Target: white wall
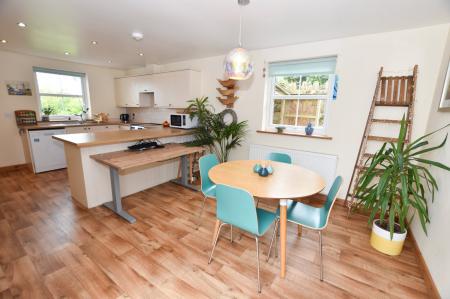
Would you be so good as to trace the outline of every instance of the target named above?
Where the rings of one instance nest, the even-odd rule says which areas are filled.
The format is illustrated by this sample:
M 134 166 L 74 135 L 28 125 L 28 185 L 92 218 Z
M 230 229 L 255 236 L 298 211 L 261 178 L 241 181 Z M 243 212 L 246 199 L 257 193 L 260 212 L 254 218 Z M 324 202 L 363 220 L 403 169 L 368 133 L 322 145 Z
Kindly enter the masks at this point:
M 427 226 L 428 236 L 423 232 L 418 218 L 414 219 L 413 223 L 411 228 L 436 285 L 442 298 L 450 298 L 450 241 L 448 229 L 450 224 L 450 173 L 432 166 L 431 172 L 434 176 L 439 187 L 434 203 L 429 203 L 430 224 Z M 450 123 L 450 111 L 442 112 L 437 111 L 443 88 L 443 84 L 450 56 L 450 32 L 449 30 L 445 51 L 438 57 L 442 60 L 438 79 L 435 86 L 434 93 L 427 128 L 428 133 Z M 426 156 L 426 158 L 441 162 L 450 167 L 450 141 L 447 141 L 445 147 Z M 443 139 L 446 133 L 450 133 L 450 128 L 434 136 L 430 140 L 430 144 L 439 144 Z
M 260 50 L 252 52 L 255 70 L 251 79 L 239 83 L 238 99 L 234 106 L 240 120 L 248 120 L 250 128 L 248 137 L 242 147 L 234 151 L 231 158 L 248 158 L 249 143 L 255 143 L 335 155 L 339 157 L 337 173 L 343 175 L 345 182 L 339 196 L 343 198 L 351 175 L 370 106 L 380 66 L 384 66 L 386 70 L 396 72 L 410 70 L 414 64 L 419 64 L 419 72 L 416 101 L 414 135 L 421 135 L 425 130 L 432 97 L 440 66 L 441 59 L 449 24 L 417 29 L 339 39 Z M 262 124 L 265 83 L 262 73 L 265 62 L 337 55 L 337 73 L 340 77 L 340 88 L 337 101 L 331 102 L 329 106 L 330 116 L 327 134 L 334 139 L 329 140 L 262 134 L 256 133 Z M 202 71 L 202 83 L 204 95 L 208 96 L 218 112 L 225 108 L 217 100 L 218 93 L 216 89 L 219 85 L 216 79 L 223 76 L 222 64 L 224 56 L 192 60 L 160 66 L 156 70 L 165 71 L 189 68 Z M 132 74 L 148 71 L 143 69 L 131 71 Z M 155 66 L 151 66 L 150 70 L 155 70 Z
M 18 131 L 15 121 L 14 114 L 14 110 L 26 109 L 38 111 L 38 105 L 32 67 L 35 66 L 80 72 L 83 72 L 87 74 L 91 104 L 91 111 L 94 113 L 104 112 L 109 113 L 113 117 L 117 118 L 122 109 L 116 108 L 114 96 L 114 83 L 113 78 L 122 76 L 125 72 L 118 70 L 49 59 L 32 56 L 18 54 L 12 52 L 0 51 L 0 151 L 0 167 L 25 163 L 21 140 Z M 5 81 L 27 81 L 31 83 L 33 96 L 8 96 Z

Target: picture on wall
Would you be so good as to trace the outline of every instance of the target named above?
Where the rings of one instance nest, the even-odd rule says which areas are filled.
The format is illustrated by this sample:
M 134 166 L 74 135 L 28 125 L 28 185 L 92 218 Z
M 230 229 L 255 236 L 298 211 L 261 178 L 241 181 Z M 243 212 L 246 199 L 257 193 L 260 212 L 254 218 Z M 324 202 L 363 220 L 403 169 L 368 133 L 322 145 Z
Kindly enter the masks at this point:
M 32 92 L 30 87 L 30 83 L 25 81 L 7 81 L 6 84 L 8 95 L 28 96 L 32 96 Z
M 450 111 L 450 60 L 449 62 L 445 78 L 444 85 L 441 98 L 440 104 L 439 106 L 439 110 L 446 110 Z

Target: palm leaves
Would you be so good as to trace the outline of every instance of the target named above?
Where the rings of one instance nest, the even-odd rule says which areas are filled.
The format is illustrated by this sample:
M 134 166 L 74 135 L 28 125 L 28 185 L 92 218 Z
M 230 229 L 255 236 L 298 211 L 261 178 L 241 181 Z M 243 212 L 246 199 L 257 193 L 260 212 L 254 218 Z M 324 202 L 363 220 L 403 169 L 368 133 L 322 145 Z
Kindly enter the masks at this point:
M 450 124 L 423 136 L 408 144 L 405 144 L 407 125 L 404 117 L 403 117 L 397 143 L 384 143 L 382 147 L 370 158 L 366 161 L 365 166 L 356 188 L 356 195 L 357 201 L 355 207 L 370 211 L 369 224 L 371 224 L 378 213 L 382 224 L 387 224 L 389 228 L 391 239 L 393 238 L 395 224 L 397 220 L 403 233 L 408 225 L 407 216 L 417 214 L 424 232 L 427 234 L 426 223 L 430 223 L 426 190 L 430 193 L 433 203 L 435 191 L 439 189 L 437 183 L 428 168 L 433 166 L 450 171 L 450 167 L 438 162 L 422 158 L 421 155 L 438 149 L 444 146 L 447 140 L 448 133 L 441 144 L 435 146 L 425 147 L 430 143 L 424 139 L 449 126 Z
M 200 146 L 208 146 L 211 152 L 214 152 L 220 162 L 225 162 L 228 160 L 231 149 L 240 146 L 246 134 L 247 125 L 247 121 L 238 122 L 229 124 L 225 123 L 220 115 L 214 113 L 214 109 L 208 102 L 208 97 L 202 97 L 187 101 L 190 103 L 187 109 L 190 111 L 190 117 L 198 116 L 199 126 L 194 129 L 194 141 L 188 143 L 189 145 Z

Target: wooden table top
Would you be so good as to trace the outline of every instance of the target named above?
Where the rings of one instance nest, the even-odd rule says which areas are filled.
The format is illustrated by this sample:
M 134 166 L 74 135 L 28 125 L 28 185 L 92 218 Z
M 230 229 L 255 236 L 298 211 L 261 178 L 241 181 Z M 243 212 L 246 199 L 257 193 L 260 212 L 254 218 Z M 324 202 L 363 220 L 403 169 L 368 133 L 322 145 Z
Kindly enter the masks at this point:
M 117 169 L 120 172 L 128 172 L 146 167 L 155 163 L 172 159 L 182 156 L 199 152 L 206 150 L 202 147 L 189 147 L 182 144 L 173 143 L 169 144 L 165 144 L 164 148 L 153 149 L 141 151 L 132 151 L 126 150 L 100 154 L 89 156 L 98 162 Z
M 256 163 L 267 162 L 259 160 L 239 160 L 224 163 L 214 166 L 209 172 L 209 176 L 212 181 L 217 184 L 223 184 L 244 189 L 251 193 L 254 197 L 277 199 L 291 199 L 310 196 L 322 191 L 325 187 L 325 182 L 321 176 L 314 172 L 296 165 L 270 161 L 269 162 L 273 169 L 273 174 L 263 178 L 253 171 L 253 167 Z
M 192 134 L 192 130 L 169 128 L 155 127 L 142 130 L 123 130 L 99 132 L 56 135 L 53 136 L 54 139 L 80 147 L 85 147 L 102 145 L 122 143 L 137 141 L 144 139 L 152 139 L 168 137 L 183 136 Z

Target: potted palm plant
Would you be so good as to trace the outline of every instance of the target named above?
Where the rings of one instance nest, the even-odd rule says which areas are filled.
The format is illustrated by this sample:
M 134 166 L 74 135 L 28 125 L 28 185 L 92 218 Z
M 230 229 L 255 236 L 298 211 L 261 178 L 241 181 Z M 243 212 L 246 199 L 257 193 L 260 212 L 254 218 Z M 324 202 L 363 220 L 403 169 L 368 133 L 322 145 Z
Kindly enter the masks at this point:
M 430 222 L 428 211 L 428 196 L 434 202 L 434 194 L 438 187 L 437 182 L 429 170 L 430 165 L 449 171 L 449 167 L 441 163 L 423 158 L 423 154 L 439 149 L 445 145 L 448 133 L 440 145 L 428 146 L 429 142 L 425 139 L 450 125 L 450 124 L 423 136 L 405 145 L 407 125 L 403 116 L 397 142 L 387 142 L 370 158 L 366 162 L 356 189 L 356 203 L 352 209 L 355 210 L 360 208 L 369 212 L 369 225 L 373 223 L 371 239 L 371 245 L 377 250 L 390 255 L 400 255 L 407 232 L 407 226 L 416 214 L 419 218 L 423 231 L 427 233 L 426 224 Z
M 214 113 L 214 108 L 209 104 L 207 96 L 188 101 L 189 105 L 187 108 L 191 118 L 197 117 L 199 125 L 194 130 L 194 140 L 188 143 L 188 145 L 197 146 L 205 146 L 209 147 L 210 151 L 216 154 L 219 162 L 225 162 L 228 160 L 230 151 L 234 148 L 241 145 L 241 143 L 247 132 L 247 121 L 237 122 L 225 123 L 221 115 Z

